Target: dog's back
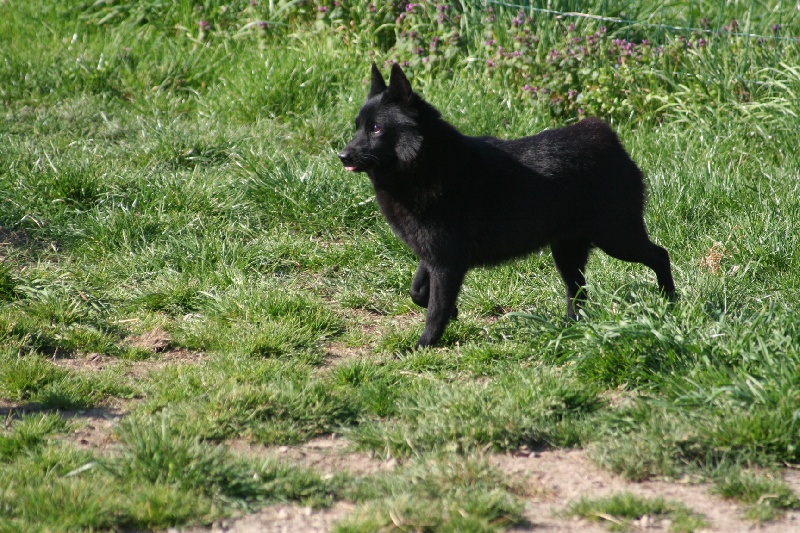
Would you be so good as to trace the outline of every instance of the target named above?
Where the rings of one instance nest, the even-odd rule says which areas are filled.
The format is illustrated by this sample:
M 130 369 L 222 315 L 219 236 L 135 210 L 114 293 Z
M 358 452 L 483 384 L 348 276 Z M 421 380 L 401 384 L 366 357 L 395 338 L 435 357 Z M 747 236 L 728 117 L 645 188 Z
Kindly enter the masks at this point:
M 455 186 L 471 188 L 464 201 L 472 205 L 459 206 L 460 211 L 469 215 L 475 241 L 474 264 L 489 264 L 529 253 L 556 240 L 571 238 L 584 238 L 594 241 L 593 236 L 617 220 L 641 217 L 644 205 L 644 186 L 642 174 L 625 151 L 614 132 L 601 120 L 590 118 L 571 126 L 543 132 L 537 135 L 513 140 L 503 140 L 491 137 L 465 138 L 471 156 L 461 166 L 452 160 L 449 153 L 440 153 L 442 167 L 456 168 L 461 177 L 452 176 Z

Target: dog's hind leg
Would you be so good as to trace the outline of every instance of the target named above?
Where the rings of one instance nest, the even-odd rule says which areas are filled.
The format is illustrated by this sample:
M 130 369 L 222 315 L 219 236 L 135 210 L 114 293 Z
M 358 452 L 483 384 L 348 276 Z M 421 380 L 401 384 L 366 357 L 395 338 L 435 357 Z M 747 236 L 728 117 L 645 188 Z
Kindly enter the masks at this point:
M 562 240 L 551 243 L 551 250 L 555 264 L 566 286 L 566 306 L 568 319 L 576 319 L 580 305 L 585 297 L 585 278 L 583 273 L 592 244 L 587 240 L 579 239 L 574 240 Z
M 675 297 L 675 287 L 671 270 L 669 254 L 664 248 L 653 243 L 649 238 L 643 221 L 633 226 L 617 232 L 611 232 L 596 239 L 594 244 L 612 257 L 628 262 L 635 262 L 643 264 L 653 270 L 656 274 L 660 290 L 671 299 Z
M 449 321 L 456 311 L 456 302 L 467 268 L 460 269 L 446 268 L 432 268 L 428 268 L 430 283 L 429 288 L 430 292 L 424 332 L 417 343 L 417 347 L 425 347 L 435 344 L 441 337 Z

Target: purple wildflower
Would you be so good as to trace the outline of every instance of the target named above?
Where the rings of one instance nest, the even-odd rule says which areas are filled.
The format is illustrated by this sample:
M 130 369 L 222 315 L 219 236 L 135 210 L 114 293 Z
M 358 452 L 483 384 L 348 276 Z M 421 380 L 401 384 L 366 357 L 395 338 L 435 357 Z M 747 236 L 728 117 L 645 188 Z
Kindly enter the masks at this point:
M 723 31 L 733 32 L 737 30 L 738 28 L 738 22 L 736 19 L 732 19 L 729 25 L 724 25 L 722 28 Z

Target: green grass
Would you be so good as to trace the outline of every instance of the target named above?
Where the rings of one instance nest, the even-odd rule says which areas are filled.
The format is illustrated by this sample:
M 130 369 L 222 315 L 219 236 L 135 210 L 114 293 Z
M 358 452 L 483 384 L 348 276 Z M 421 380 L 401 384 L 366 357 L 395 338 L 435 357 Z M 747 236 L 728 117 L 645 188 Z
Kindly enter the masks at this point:
M 773 475 L 739 470 L 724 471 L 716 477 L 714 492 L 725 498 L 738 500 L 746 504 L 745 515 L 749 518 L 761 522 L 771 520 L 779 517 L 787 510 L 800 508 L 800 501 L 790 488 L 779 478 Z
M 481 454 L 544 447 L 585 447 L 596 463 L 631 480 L 684 477 L 709 480 L 721 495 L 744 502 L 752 520 L 768 520 L 798 505 L 777 469 L 800 462 L 800 332 L 797 303 L 800 292 L 800 159 L 795 148 L 800 82 L 798 43 L 787 39 L 752 40 L 735 33 L 768 33 L 781 23 L 780 37 L 800 35 L 793 3 L 773 8 L 700 2 L 596 2 L 583 8 L 610 17 L 634 17 L 654 27 L 574 19 L 575 27 L 544 15 L 515 26 L 518 10 L 494 5 L 494 21 L 483 4 L 452 2 L 442 20 L 434 4 L 383 3 L 373 12 L 363 3 L 202 2 L 70 2 L 0 2 L 0 344 L 0 412 L 7 421 L 0 438 L 0 530 L 149 529 L 198 524 L 274 502 L 298 501 L 323 507 L 340 498 L 359 504 L 339 529 L 357 531 L 385 527 L 492 530 L 521 522 L 521 492 L 484 462 Z M 335 155 L 350 137 L 372 62 L 405 61 L 412 84 L 464 133 L 520 137 L 594 113 L 611 122 L 647 177 L 647 229 L 671 254 L 679 298 L 672 304 L 658 296 L 652 272 L 595 253 L 588 265 L 589 297 L 583 321 L 563 324 L 563 288 L 547 251 L 507 265 L 470 272 L 459 300 L 459 320 L 449 326 L 440 349 L 414 350 L 425 317 L 407 295 L 416 260 L 381 220 L 367 178 L 344 172 Z M 242 459 L 225 447 L 234 438 L 279 447 L 333 434 L 342 435 L 356 448 L 401 461 L 397 471 L 358 479 Z M 71 412 L 111 406 L 124 412 L 109 451 L 77 448 Z M 739 32 L 675 34 L 657 23 L 697 27 L 703 17 L 714 31 L 737 18 Z M 164 347 L 139 346 L 132 340 L 155 329 L 170 338 Z M 554 1 L 553 8 L 572 12 L 572 4 Z M 439 502 L 429 515 L 420 499 Z
M 688 533 L 705 528 L 707 524 L 702 517 L 693 512 L 681 503 L 668 501 L 661 498 L 651 499 L 642 498 L 626 492 L 613 495 L 607 498 L 595 499 L 585 497 L 567 507 L 564 512 L 568 516 L 578 517 L 604 523 L 613 531 L 629 531 L 634 529 L 634 521 L 646 518 L 652 523 L 667 521 L 669 531 Z
M 397 531 L 412 530 L 445 531 L 495 531 L 510 526 L 523 523 L 522 508 L 514 495 L 519 494 L 519 488 L 510 485 L 479 457 L 447 455 L 412 461 L 396 472 L 362 482 L 355 488 L 354 499 L 360 504 L 351 516 L 336 527 L 337 532 L 365 532 L 379 530 Z
M 408 393 L 396 397 L 394 417 L 378 424 L 362 424 L 352 437 L 361 446 L 396 455 L 418 454 L 443 449 L 450 449 L 462 452 L 486 449 L 501 451 L 514 450 L 523 446 L 534 447 L 545 445 L 560 446 L 574 446 L 581 443 L 585 428 L 583 422 L 603 406 L 594 387 L 583 385 L 566 374 L 534 368 L 521 371 L 515 371 L 486 383 L 465 383 L 459 380 L 454 383 L 428 382 L 417 383 Z
M 208 523 L 213 518 L 275 502 L 297 501 L 306 505 L 327 506 L 345 485 L 344 477 L 324 480 L 314 472 L 273 461 L 260 462 L 236 458 L 224 447 L 204 444 L 192 436 L 173 429 L 165 417 L 127 417 L 117 430 L 121 450 L 111 458 L 97 457 L 57 441 L 41 442 L 47 434 L 65 430 L 63 423 L 57 415 L 46 415 L 38 419 L 29 416 L 16 422 L 9 436 L 2 436 L 3 461 L 0 465 L 0 479 L 4 488 L 0 495 L 0 526 L 5 530 L 111 529 L 121 527 L 140 529 L 162 529 L 171 525 Z

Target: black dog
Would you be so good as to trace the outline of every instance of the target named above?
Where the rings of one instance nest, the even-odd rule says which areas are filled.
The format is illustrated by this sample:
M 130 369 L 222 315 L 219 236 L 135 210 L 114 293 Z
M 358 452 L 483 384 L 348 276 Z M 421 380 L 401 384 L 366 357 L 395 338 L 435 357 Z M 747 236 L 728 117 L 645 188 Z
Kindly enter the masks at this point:
M 619 260 L 642 263 L 655 271 L 661 291 L 672 297 L 675 290 L 667 251 L 649 240 L 643 217 L 645 190 L 642 173 L 624 149 L 615 133 L 602 121 L 591 117 L 574 125 L 515 140 L 465 136 L 440 117 L 440 113 L 411 89 L 410 83 L 397 63 L 392 66 L 389 87 L 373 62 L 370 92 L 356 119 L 356 135 L 338 156 L 347 170 L 367 173 L 374 187 L 379 208 L 395 233 L 421 258 L 410 289 L 413 302 L 428 309 L 424 331 L 417 345 L 423 348 L 439 341 L 450 318 L 456 315 L 456 300 L 466 272 L 474 266 L 497 264 L 549 245 L 557 268 L 566 285 L 567 316 L 575 319 L 585 283 L 583 272 L 591 248 L 598 247 Z

